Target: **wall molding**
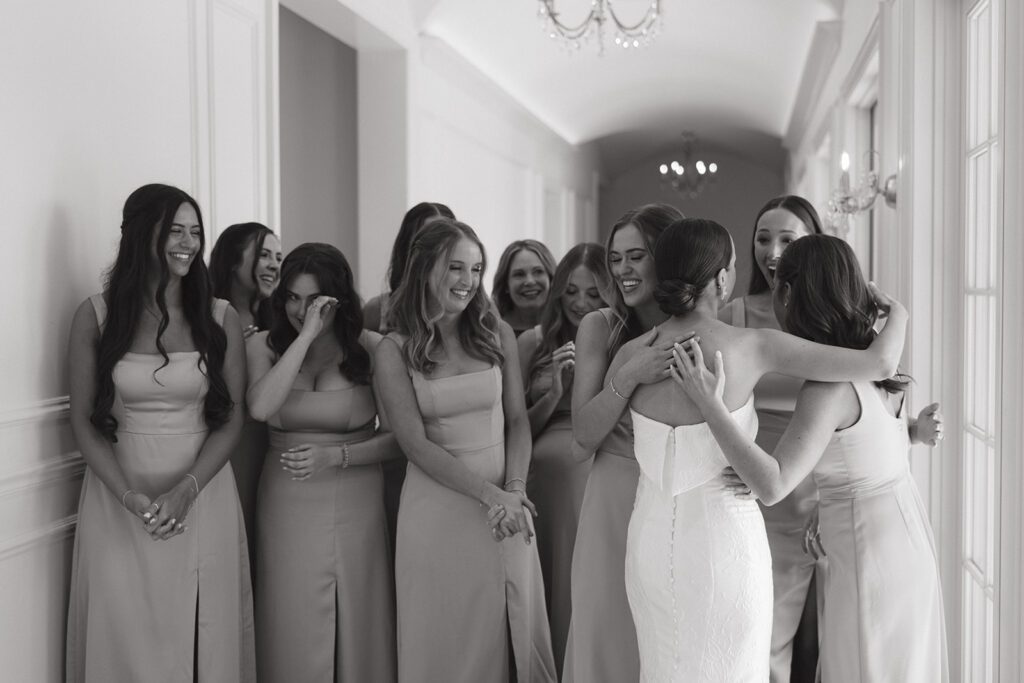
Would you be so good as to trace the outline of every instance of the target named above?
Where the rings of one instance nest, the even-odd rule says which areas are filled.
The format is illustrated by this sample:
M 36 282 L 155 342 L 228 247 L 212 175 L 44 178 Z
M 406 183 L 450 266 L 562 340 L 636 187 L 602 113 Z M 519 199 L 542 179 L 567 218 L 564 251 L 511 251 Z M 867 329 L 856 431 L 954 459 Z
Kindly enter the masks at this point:
M 806 137 L 814 110 L 814 105 L 820 98 L 839 51 L 842 35 L 842 22 L 838 20 L 817 22 L 799 85 L 797 95 L 785 136 L 783 146 L 787 149 L 796 150 Z
M 67 420 L 69 416 L 69 395 L 57 397 L 6 410 L 0 412 L 0 430 L 19 427 L 34 423 L 46 423 Z
M 73 536 L 77 522 L 77 514 L 72 514 L 32 531 L 12 537 L 0 543 L 0 562 L 5 561 L 30 549 L 37 546 L 63 541 Z
M 76 478 L 85 471 L 86 464 L 78 451 L 50 459 L 38 466 L 13 472 L 0 478 L 0 500 L 19 493 L 39 488 L 49 483 L 62 480 Z

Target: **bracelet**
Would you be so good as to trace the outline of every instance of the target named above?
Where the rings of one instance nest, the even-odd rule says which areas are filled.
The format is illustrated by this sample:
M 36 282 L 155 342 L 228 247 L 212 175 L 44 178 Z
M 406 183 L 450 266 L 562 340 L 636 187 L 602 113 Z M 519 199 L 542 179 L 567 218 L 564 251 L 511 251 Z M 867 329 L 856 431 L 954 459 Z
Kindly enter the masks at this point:
M 622 394 L 616 389 L 614 383 L 613 379 L 609 379 L 609 387 L 614 394 L 621 399 L 625 401 L 629 401 L 630 397 Z
M 510 485 L 514 482 L 519 482 L 523 484 L 523 489 L 525 491 L 526 483 L 523 479 L 519 478 L 513 478 L 505 481 L 504 487 L 506 490 L 510 490 Z
M 123 507 L 127 508 L 126 498 L 128 494 L 134 493 L 138 493 L 131 489 L 127 489 L 122 495 L 122 499 L 121 497 Z
M 350 453 L 348 445 L 348 441 L 342 444 L 342 458 L 341 469 L 347 469 L 350 465 Z
M 195 486 L 196 490 L 196 496 L 198 497 L 200 491 L 198 481 L 194 475 L 190 473 L 186 473 L 184 477 L 190 478 L 193 482 Z

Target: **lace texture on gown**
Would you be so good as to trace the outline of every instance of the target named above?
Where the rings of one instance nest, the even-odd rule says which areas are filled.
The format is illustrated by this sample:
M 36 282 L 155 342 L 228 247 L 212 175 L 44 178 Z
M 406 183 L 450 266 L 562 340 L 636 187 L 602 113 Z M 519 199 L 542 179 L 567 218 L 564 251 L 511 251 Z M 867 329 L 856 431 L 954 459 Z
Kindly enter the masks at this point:
M 706 423 L 672 427 L 631 411 L 635 438 L 635 451 L 641 474 L 628 533 L 625 570 L 626 588 L 636 627 L 641 661 L 641 681 L 745 683 L 767 681 L 772 617 L 771 559 L 763 520 L 756 501 L 739 499 L 725 489 L 721 474 L 728 463 Z M 732 416 L 751 437 L 757 432 L 757 419 L 751 399 Z

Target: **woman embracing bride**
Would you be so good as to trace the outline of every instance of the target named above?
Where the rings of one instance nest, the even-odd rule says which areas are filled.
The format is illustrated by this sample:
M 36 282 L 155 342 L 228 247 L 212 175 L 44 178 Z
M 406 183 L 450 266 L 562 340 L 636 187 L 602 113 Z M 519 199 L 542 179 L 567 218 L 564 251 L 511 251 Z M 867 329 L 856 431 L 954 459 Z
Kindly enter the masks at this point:
M 674 381 L 639 386 L 630 398 L 636 457 L 642 471 L 628 533 L 625 574 L 627 592 L 637 631 L 642 681 L 688 681 L 741 683 L 767 681 L 772 618 L 771 560 L 763 520 L 755 500 L 738 498 L 727 489 L 722 473 L 729 464 L 699 410 Z M 821 381 L 882 380 L 894 374 L 903 346 L 907 315 L 903 307 L 873 289 L 878 306 L 889 311 L 889 322 L 867 350 L 855 350 L 821 345 L 774 330 L 735 328 L 718 321 L 718 309 L 728 298 L 735 280 L 735 249 L 729 233 L 715 221 L 683 218 L 666 229 L 656 243 L 654 255 L 658 286 L 654 297 L 669 319 L 653 331 L 628 343 L 636 348 L 656 338 L 694 331 L 707 358 L 720 352 L 729 358 L 723 400 L 737 424 L 752 439 L 758 428 L 751 395 L 756 383 L 768 371 Z

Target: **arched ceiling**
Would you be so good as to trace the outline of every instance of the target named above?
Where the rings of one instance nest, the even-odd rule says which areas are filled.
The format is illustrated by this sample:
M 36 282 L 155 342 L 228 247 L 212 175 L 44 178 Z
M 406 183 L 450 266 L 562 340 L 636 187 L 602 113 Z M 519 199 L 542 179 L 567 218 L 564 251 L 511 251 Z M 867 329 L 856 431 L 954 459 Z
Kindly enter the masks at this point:
M 421 24 L 421 31 L 443 40 L 570 143 L 598 145 L 606 175 L 612 177 L 653 154 L 676 148 L 681 131 L 693 130 L 707 147 L 724 148 L 763 164 L 781 168 L 783 155 L 781 141 L 791 113 L 816 22 L 836 18 L 839 0 L 662 0 L 663 18 L 659 34 L 650 46 L 625 50 L 613 44 L 614 32 L 607 31 L 604 56 L 598 55 L 596 43 L 585 44 L 577 51 L 567 50 L 543 31 L 536 0 L 409 0 L 413 15 Z M 555 0 L 565 23 L 574 23 L 589 11 L 590 0 Z M 614 5 L 625 22 L 643 15 L 651 0 L 616 0 Z

